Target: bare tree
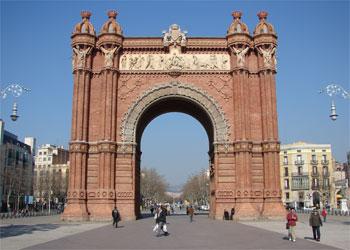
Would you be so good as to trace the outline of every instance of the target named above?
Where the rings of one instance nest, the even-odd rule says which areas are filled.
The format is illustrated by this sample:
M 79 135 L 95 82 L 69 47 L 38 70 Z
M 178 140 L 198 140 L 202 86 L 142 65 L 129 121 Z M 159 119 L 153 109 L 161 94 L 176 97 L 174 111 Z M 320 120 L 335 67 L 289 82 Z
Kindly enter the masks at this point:
M 182 198 L 189 201 L 190 203 L 199 205 L 208 204 L 209 196 L 209 178 L 206 170 L 202 170 L 197 174 L 190 176 L 187 181 L 184 185 L 182 189 Z
M 143 198 L 143 202 L 146 206 L 154 203 L 163 202 L 167 200 L 169 199 L 165 193 L 167 189 L 168 185 L 164 177 L 162 176 L 153 168 L 149 169 L 145 168 L 141 170 L 141 197 Z

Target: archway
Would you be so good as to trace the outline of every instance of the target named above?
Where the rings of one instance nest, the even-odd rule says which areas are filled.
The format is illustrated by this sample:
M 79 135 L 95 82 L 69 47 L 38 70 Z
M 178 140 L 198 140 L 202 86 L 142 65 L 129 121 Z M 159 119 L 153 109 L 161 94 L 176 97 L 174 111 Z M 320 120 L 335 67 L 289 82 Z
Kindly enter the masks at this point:
M 215 156 L 214 147 L 215 143 L 223 143 L 227 142 L 228 134 L 229 130 L 224 116 L 215 102 L 203 91 L 189 84 L 181 84 L 178 82 L 172 82 L 170 83 L 157 85 L 150 90 L 141 95 L 129 110 L 125 117 L 123 138 L 124 144 L 132 143 L 136 145 L 135 164 L 135 203 L 136 201 L 135 212 L 136 216 L 139 216 L 140 186 L 140 165 L 141 153 L 140 149 L 142 133 L 148 124 L 156 117 L 162 114 L 170 112 L 181 112 L 190 115 L 199 121 L 204 128 L 208 136 L 209 146 L 208 152 L 210 161 L 211 168 L 214 169 Z M 212 173 L 210 180 L 211 200 L 211 215 L 215 216 L 215 175 Z
M 76 25 L 72 34 L 74 87 L 70 152 L 70 172 L 68 194 L 68 205 L 63 216 L 64 219 L 109 220 L 111 209 L 117 205 L 124 219 L 135 219 L 138 213 L 136 208 L 138 195 L 137 188 L 140 151 L 139 144 L 142 132 L 147 124 L 158 114 L 175 110 L 189 114 L 202 123 L 207 132 L 210 143 L 209 153 L 211 158 L 210 174 L 212 179 L 211 192 L 211 217 L 221 219 L 224 209 L 236 208 L 236 218 L 283 217 L 285 212 L 281 200 L 279 160 L 279 150 L 275 82 L 277 37 L 273 26 L 266 21 L 267 13 L 262 11 L 258 15 L 260 20 L 252 36 L 247 27 L 242 21 L 240 12 L 233 12 L 234 18 L 225 37 L 206 38 L 202 37 L 189 37 L 176 25 L 171 25 L 163 37 L 124 37 L 120 26 L 116 20 L 117 12 L 108 11 L 109 20 L 103 25 L 98 37 L 89 19 L 92 13 L 84 11 L 82 15 L 83 20 Z

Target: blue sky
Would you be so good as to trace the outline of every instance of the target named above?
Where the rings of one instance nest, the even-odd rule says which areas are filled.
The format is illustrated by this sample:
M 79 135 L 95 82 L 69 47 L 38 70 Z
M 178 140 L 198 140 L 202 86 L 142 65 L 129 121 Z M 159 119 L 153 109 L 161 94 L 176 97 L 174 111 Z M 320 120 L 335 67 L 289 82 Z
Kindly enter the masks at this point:
M 40 144 L 49 143 L 67 146 L 69 141 L 72 97 L 72 85 L 70 36 L 75 24 L 81 20 L 80 10 L 89 10 L 93 13 L 91 20 L 97 32 L 107 19 L 106 12 L 110 9 L 116 9 L 119 13 L 117 20 L 122 25 L 125 36 L 159 36 L 173 23 L 179 24 L 181 28 L 188 31 L 188 36 L 224 36 L 232 20 L 231 13 L 234 9 L 243 11 L 242 19 L 248 26 L 251 33 L 258 22 L 257 14 L 261 9 L 269 12 L 268 21 L 274 25 L 278 35 L 278 61 L 277 90 L 280 140 L 283 144 L 301 140 L 314 143 L 331 143 L 336 160 L 345 161 L 346 151 L 350 150 L 349 141 L 349 101 L 335 97 L 339 118 L 335 123 L 329 119 L 331 98 L 317 92 L 329 83 L 337 83 L 349 91 L 349 20 L 349 1 L 176 1 L 22 1 L 1 1 L 1 51 L 0 83 L 2 88 L 11 83 L 19 83 L 32 90 L 18 99 L 20 119 L 15 123 L 10 121 L 9 116 L 14 98 L 10 97 L 1 101 L 1 118 L 6 122 L 6 129 L 22 137 L 27 136 L 35 136 Z M 196 120 L 187 115 L 174 113 L 161 116 L 152 121 L 146 129 L 142 138 L 142 166 L 157 168 L 169 181 L 172 185 L 183 183 L 188 175 L 208 166 L 208 141 L 204 129 Z

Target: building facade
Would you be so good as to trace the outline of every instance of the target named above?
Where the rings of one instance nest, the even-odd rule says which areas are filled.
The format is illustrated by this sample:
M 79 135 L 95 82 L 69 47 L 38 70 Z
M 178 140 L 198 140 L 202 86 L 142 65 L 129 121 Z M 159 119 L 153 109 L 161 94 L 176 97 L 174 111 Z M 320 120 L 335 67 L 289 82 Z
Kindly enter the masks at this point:
M 0 167 L 1 211 L 4 212 L 8 212 L 21 209 L 25 207 L 25 196 L 33 196 L 33 176 L 34 160 L 31 153 L 32 151 L 30 146 L 18 140 L 17 136 L 9 132 L 4 129 L 4 123 L 0 120 L 1 141 L 0 142 Z
M 299 208 L 306 208 L 316 206 L 327 206 L 334 207 L 335 205 L 334 183 L 333 176 L 333 160 L 332 156 L 331 145 L 327 144 L 311 144 L 303 142 L 297 142 L 292 144 L 282 145 L 280 155 L 280 170 L 282 193 L 282 200 L 284 205 Z
M 38 148 L 37 154 L 35 158 L 34 181 L 34 195 L 37 202 L 48 203 L 48 201 L 53 202 L 64 202 L 66 198 L 68 184 L 69 166 L 69 151 L 61 147 L 54 145 L 49 144 L 45 144 Z
M 117 11 L 108 11 L 108 18 L 97 35 L 90 19 L 91 13 L 84 10 L 81 14 L 82 19 L 74 28 L 71 42 L 73 55 L 72 59 L 74 86 L 70 153 L 71 171 L 68 192 L 68 204 L 62 219 L 73 220 L 109 220 L 112 207 L 117 206 L 123 219 L 132 220 L 140 216 L 140 181 L 141 139 L 144 130 L 153 119 L 167 112 L 181 112 L 192 116 L 202 124 L 208 134 L 210 165 L 210 218 L 222 219 L 224 211 L 236 207 L 235 219 L 251 219 L 277 217 L 284 217 L 285 211 L 281 201 L 281 195 L 279 171 L 279 146 L 275 85 L 277 36 L 274 27 L 267 20 L 268 13 L 260 11 L 254 32 L 250 33 L 248 27 L 241 19 L 242 13 L 237 11 L 232 13 L 233 19 L 225 37 L 190 37 L 176 24 L 171 25 L 168 30 L 158 37 L 125 37 L 116 19 Z

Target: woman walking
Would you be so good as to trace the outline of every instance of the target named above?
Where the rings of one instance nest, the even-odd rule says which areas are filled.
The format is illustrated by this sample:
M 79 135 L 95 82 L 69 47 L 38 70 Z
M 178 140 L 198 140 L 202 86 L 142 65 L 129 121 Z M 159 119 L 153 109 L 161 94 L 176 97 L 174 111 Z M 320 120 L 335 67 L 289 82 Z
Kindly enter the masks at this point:
M 295 232 L 296 222 L 298 221 L 298 217 L 296 213 L 294 208 L 290 208 L 290 210 L 288 214 L 287 213 L 287 218 L 288 236 L 289 240 L 294 242 L 296 241 L 296 237 Z

